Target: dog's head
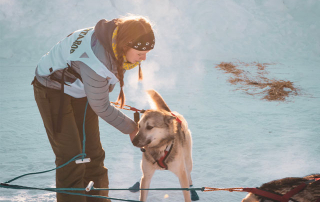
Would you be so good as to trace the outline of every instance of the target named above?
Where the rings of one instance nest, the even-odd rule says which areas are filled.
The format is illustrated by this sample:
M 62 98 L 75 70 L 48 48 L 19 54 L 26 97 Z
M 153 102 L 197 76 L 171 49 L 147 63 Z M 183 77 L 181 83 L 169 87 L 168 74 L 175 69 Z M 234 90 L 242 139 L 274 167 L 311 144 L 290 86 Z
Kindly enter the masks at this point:
M 160 94 L 153 90 L 149 90 L 148 93 L 151 99 L 150 101 L 155 105 L 156 110 L 148 110 L 144 113 L 139 122 L 139 131 L 133 140 L 133 145 L 139 147 L 143 147 L 147 146 L 150 147 L 154 147 L 158 145 L 164 141 L 169 141 L 173 139 L 171 131 L 172 129 L 171 125 L 173 121 L 172 120 L 176 118 L 171 115 L 169 108 L 163 99 Z
M 171 114 L 165 111 L 149 110 L 147 110 L 144 114 L 139 122 L 139 130 L 137 134 L 133 140 L 133 145 L 139 147 L 143 147 L 147 146 L 150 147 L 155 147 L 159 145 L 164 141 L 166 141 L 164 142 L 170 141 L 174 138 L 172 135 L 172 129 L 171 124 L 173 119 L 176 119 Z

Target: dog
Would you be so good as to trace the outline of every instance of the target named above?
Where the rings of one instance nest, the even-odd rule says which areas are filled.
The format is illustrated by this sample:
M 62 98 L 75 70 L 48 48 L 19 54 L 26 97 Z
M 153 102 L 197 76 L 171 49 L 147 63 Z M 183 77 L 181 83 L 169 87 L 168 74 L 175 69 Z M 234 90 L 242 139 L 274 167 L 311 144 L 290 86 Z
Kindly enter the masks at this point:
M 187 122 L 182 115 L 176 112 L 171 112 L 171 111 L 159 93 L 154 90 L 148 90 L 147 92 L 156 108 L 155 110 L 146 110 L 143 114 L 138 124 L 139 129 L 137 134 L 134 138 L 132 142 L 134 146 L 144 148 L 141 164 L 142 172 L 142 177 L 140 183 L 140 189 L 148 189 L 153 175 L 156 170 L 168 170 L 174 173 L 179 179 L 181 188 L 188 188 L 192 186 L 191 172 L 193 164 L 192 159 L 192 141 L 191 132 L 188 128 Z M 191 202 L 191 200 L 200 200 L 195 190 L 187 191 L 189 190 L 183 190 L 184 198 L 186 202 Z M 140 201 L 147 201 L 148 190 L 140 190 Z
M 278 194 L 279 195 L 283 195 L 287 193 L 302 184 L 306 184 L 306 187 L 302 190 L 296 194 L 292 196 L 290 202 L 292 201 L 305 202 L 320 202 L 320 174 L 313 174 L 301 178 L 295 177 L 289 177 L 277 180 L 276 180 L 263 184 L 259 189 L 272 193 Z M 278 200 L 273 200 L 262 197 L 252 193 L 250 193 L 241 201 L 244 202 L 274 202 Z

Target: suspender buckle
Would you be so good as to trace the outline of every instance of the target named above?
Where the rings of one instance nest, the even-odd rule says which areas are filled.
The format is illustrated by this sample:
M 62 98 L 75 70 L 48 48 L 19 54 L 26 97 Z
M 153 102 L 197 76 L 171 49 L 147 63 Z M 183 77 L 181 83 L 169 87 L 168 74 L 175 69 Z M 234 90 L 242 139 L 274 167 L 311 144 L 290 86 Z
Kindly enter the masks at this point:
M 75 161 L 76 164 L 87 163 L 91 162 L 91 159 L 89 158 L 85 158 L 83 159 L 79 159 Z

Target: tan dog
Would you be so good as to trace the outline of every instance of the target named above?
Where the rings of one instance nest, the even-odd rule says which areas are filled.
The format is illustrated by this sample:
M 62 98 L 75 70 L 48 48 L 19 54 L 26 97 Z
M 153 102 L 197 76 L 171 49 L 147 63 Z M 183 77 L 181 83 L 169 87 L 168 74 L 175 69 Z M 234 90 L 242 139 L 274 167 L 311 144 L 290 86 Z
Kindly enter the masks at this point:
M 153 90 L 149 90 L 148 93 L 150 95 L 151 99 L 156 106 L 156 110 L 146 110 L 139 122 L 139 131 L 133 141 L 134 146 L 142 148 L 143 146 L 145 150 L 142 156 L 142 160 L 141 164 L 143 176 L 141 177 L 140 189 L 148 189 L 153 175 L 156 170 L 169 170 L 175 174 L 179 179 L 181 188 L 189 188 L 192 184 L 191 174 L 192 168 L 192 141 L 191 134 L 186 121 L 182 116 L 176 112 L 172 113 L 168 106 L 159 94 Z M 190 196 L 189 191 L 183 191 L 184 198 L 186 202 L 190 202 L 191 200 L 199 200 L 197 193 L 193 189 Z M 140 201 L 146 201 L 148 192 L 147 190 L 140 190 Z
M 290 202 L 294 200 L 299 202 L 320 202 L 320 180 L 314 181 L 315 178 L 320 178 L 320 174 L 315 174 L 300 178 L 294 178 L 292 177 L 276 180 L 263 184 L 259 189 L 281 195 L 283 195 L 287 193 L 300 185 L 304 183 L 308 185 L 303 189 L 303 190 L 291 197 L 293 200 L 289 200 Z M 273 202 L 276 200 L 273 200 L 267 199 L 257 195 L 250 193 L 241 201 L 244 202 Z

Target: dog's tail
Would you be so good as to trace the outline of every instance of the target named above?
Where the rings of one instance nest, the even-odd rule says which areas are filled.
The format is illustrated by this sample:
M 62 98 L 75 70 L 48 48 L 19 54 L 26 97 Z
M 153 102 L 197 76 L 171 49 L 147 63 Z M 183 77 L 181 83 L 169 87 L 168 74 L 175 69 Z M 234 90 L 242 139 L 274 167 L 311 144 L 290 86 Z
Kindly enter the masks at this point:
M 152 101 L 155 105 L 156 108 L 160 110 L 164 110 L 170 112 L 171 112 L 170 108 L 167 105 L 164 100 L 158 92 L 152 89 L 151 90 L 147 90 L 147 92 L 149 95 Z

